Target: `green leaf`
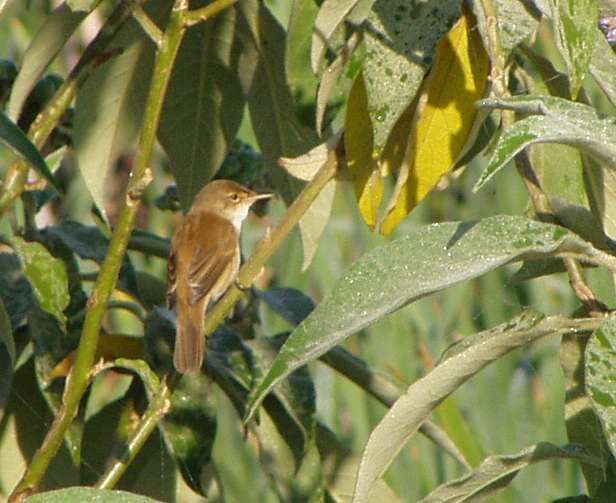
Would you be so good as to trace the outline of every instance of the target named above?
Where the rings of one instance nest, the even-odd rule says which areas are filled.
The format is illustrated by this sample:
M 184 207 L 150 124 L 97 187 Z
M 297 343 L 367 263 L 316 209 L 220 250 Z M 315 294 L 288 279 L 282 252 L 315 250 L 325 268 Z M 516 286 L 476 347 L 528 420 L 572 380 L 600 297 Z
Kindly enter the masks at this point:
M 359 3 L 358 0 L 326 0 L 321 4 L 314 23 L 314 29 L 312 34 L 311 49 L 311 63 L 312 69 L 315 74 L 319 73 L 321 63 L 326 51 L 330 44 L 330 40 L 336 30 L 344 21 L 349 15 L 355 6 Z
M 4 143 L 13 151 L 23 159 L 29 163 L 60 193 L 59 186 L 56 181 L 39 151 L 31 142 L 19 127 L 13 122 L 0 110 L 0 142 Z
M 590 454 L 602 460 L 600 467 L 587 464 L 581 465 L 589 495 L 593 498 L 593 502 L 602 503 L 610 503 L 616 491 L 616 461 L 611 454 L 602 430 L 601 422 L 594 409 L 592 400 L 586 392 L 585 377 L 585 349 L 589 339 L 576 333 L 571 333 L 563 336 L 560 349 L 560 360 L 566 386 L 565 416 L 567 433 L 569 441 L 583 445 Z
M 604 322 L 600 328 L 596 330 L 587 345 L 585 352 L 585 379 L 587 392 L 591 399 L 593 407 L 602 424 L 604 435 L 614 457 L 616 458 L 616 317 L 612 316 Z
M 506 487 L 521 470 L 535 463 L 557 459 L 570 459 L 588 463 L 596 462 L 596 460 L 587 454 L 581 446 L 573 444 L 560 447 L 548 442 L 542 442 L 526 448 L 516 454 L 492 456 L 488 457 L 472 472 L 460 478 L 439 486 L 422 499 L 420 503 L 434 503 L 446 501 L 451 503 L 468 501 L 473 499 L 490 497 Z
M 161 115 L 158 137 L 169 158 L 183 209 L 187 211 L 194 196 L 218 171 L 238 131 L 244 112 L 244 97 L 238 74 L 239 43 L 235 35 L 237 14 L 235 9 L 228 8 L 214 18 L 189 29 L 184 38 L 176 59 Z
M 559 98 L 544 96 L 522 96 L 508 99 L 489 99 L 478 102 L 478 107 L 508 109 L 523 113 L 538 114 L 518 121 L 500 137 L 489 163 L 475 186 L 477 191 L 519 152 L 528 146 L 537 143 L 556 143 L 569 145 L 585 151 L 611 166 L 616 166 L 616 118 L 602 116 L 591 107 Z
M 16 355 L 15 341 L 14 340 L 10 317 L 5 307 L 1 297 L 0 298 L 0 342 L 3 343 L 10 358 L 11 363 L 11 367 L 13 367 L 15 363 Z
M 70 8 L 74 11 L 83 11 L 88 12 L 94 9 L 99 0 L 66 0 L 66 2 Z
M 79 169 L 86 185 L 97 207 L 105 217 L 105 184 L 108 176 L 118 157 L 132 147 L 136 141 L 144 111 L 147 88 L 150 79 L 154 53 L 151 42 L 143 40 L 143 35 L 139 35 L 128 29 L 120 34 L 110 50 L 123 46 L 123 51 L 101 66 L 88 78 L 78 92 L 75 107 L 74 143 Z
M 479 371 L 512 350 L 530 343 L 544 336 L 570 331 L 573 321 L 563 317 L 544 318 L 541 314 L 530 311 L 499 326 L 464 339 L 445 353 L 440 363 L 426 375 L 414 382 L 391 408 L 371 433 L 363 453 L 357 479 L 353 501 L 358 503 L 367 501 L 369 493 L 376 480 L 380 478 L 408 440 L 417 430 L 421 424 L 443 400 Z
M 501 48 L 503 55 L 507 58 L 512 51 L 522 42 L 530 38 L 532 34 L 536 31 L 538 24 L 538 20 L 530 14 L 528 7 L 525 4 L 524 0 L 493 0 L 493 4 L 496 11 Z M 472 1 L 473 12 L 477 20 L 479 31 L 486 47 L 490 47 L 488 30 L 486 22 L 485 12 L 480 1 Z
M 13 241 L 14 247 L 22 262 L 25 274 L 30 283 L 42 309 L 54 316 L 63 326 L 67 320 L 63 312 L 70 302 L 68 287 L 68 279 L 64 263 L 50 254 L 44 246 L 36 242 L 28 242 L 16 237 Z
M 373 156 L 378 157 L 384 147 L 391 130 L 398 119 L 411 103 L 417 93 L 425 75 L 432 63 L 437 43 L 448 31 L 461 14 L 461 0 L 445 0 L 438 2 L 416 2 L 411 6 L 407 0 L 377 0 L 372 7 L 372 12 L 368 17 L 365 32 L 366 57 L 362 68 L 368 97 L 368 109 L 374 136 Z
M 589 71 L 598 85 L 606 95 L 612 104 L 616 106 L 616 73 L 612 71 L 616 63 L 616 55 L 609 43 L 605 40 L 603 36 L 598 36 L 598 38 L 590 65 Z
M 98 489 L 86 487 L 72 487 L 36 494 L 28 498 L 28 503 L 99 503 L 103 501 L 107 503 L 157 503 L 157 500 L 140 495 L 123 491 L 117 491 Z
M 317 14 L 318 8 L 314 0 L 293 0 L 287 31 L 287 43 L 285 53 L 285 65 L 287 80 L 295 95 L 300 94 L 305 98 L 312 99 L 317 85 L 317 81 L 310 67 L 311 36 Z
M 17 121 L 23 105 L 26 99 L 46 69 L 63 47 L 84 18 L 86 14 L 81 12 L 73 12 L 67 5 L 63 3 L 48 15 L 44 23 L 33 38 L 24 54 L 20 71 L 13 85 L 8 105 L 8 115 L 13 121 Z
M 202 374 L 186 374 L 174 391 L 171 400 L 171 408 L 161 423 L 161 430 L 165 439 L 186 483 L 197 493 L 206 496 L 205 491 L 201 484 L 201 472 L 211 461 L 212 449 L 215 439 L 217 426 L 216 417 L 216 409 L 212 401 L 212 389 L 211 382 Z
M 35 301 L 33 295 L 32 288 L 23 273 L 19 259 L 15 254 L 11 254 L 4 252 L 0 252 L 0 296 L 9 315 L 12 328 L 15 330 L 23 324 L 29 311 L 35 306 Z
M 453 285 L 479 276 L 510 262 L 557 255 L 577 248 L 590 246 L 575 235 L 558 226 L 540 223 L 525 218 L 502 215 L 473 222 L 454 222 L 417 227 L 404 236 L 366 254 L 349 268 L 321 303 L 293 332 L 283 347 L 266 376 L 257 386 L 249 404 L 249 417 L 255 410 L 259 403 L 272 387 L 296 368 L 318 357 L 350 335 L 366 327 L 390 313 L 420 298 Z
M 314 308 L 314 303 L 312 299 L 302 292 L 293 288 L 287 288 L 276 287 L 266 290 L 256 290 L 257 296 L 262 300 L 273 310 L 294 326 L 302 322 L 310 313 Z
M 598 18 L 598 6 L 596 0 L 550 0 L 551 11 L 557 45 L 566 65 L 570 81 L 571 97 L 576 98 L 586 76 L 598 36 L 600 32 L 597 28 Z
M 300 124 L 294 112 L 294 103 L 288 86 L 284 67 L 286 39 L 285 32 L 273 15 L 262 3 L 254 0 L 247 0 L 237 5 L 242 15 L 237 31 L 246 35 L 244 50 L 240 58 L 239 69 L 242 86 L 247 97 L 251 120 L 266 166 L 271 168 L 273 184 L 288 205 L 300 191 L 302 184 L 292 178 L 277 163 L 279 157 L 294 157 L 304 153 L 317 143 L 315 134 Z M 313 232 L 312 213 L 299 220 L 299 227 L 306 250 L 310 250 Z M 305 252 L 305 256 L 311 255 Z

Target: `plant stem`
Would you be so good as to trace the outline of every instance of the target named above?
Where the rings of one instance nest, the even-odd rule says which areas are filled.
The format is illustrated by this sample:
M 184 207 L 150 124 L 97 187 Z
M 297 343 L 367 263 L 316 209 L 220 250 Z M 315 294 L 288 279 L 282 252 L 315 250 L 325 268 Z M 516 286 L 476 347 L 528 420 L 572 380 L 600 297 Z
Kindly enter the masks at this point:
M 480 0 L 486 21 L 487 36 L 489 42 L 488 51 L 492 67 L 490 78 L 493 85 L 494 93 L 500 98 L 511 97 L 507 84 L 506 59 L 502 49 L 498 28 L 497 13 L 492 0 Z M 538 219 L 554 223 L 559 223 L 558 219 L 552 208 L 548 197 L 543 190 L 525 150 L 515 156 L 514 161 L 517 170 L 526 188 Z M 588 313 L 600 315 L 607 311 L 607 306 L 597 299 L 591 288 L 584 280 L 582 267 L 574 258 L 562 258 L 568 273 L 573 291 L 585 308 Z M 504 109 L 501 113 L 503 131 L 512 126 L 515 120 L 514 111 Z
M 186 12 L 184 16 L 184 22 L 186 26 L 191 26 L 207 20 L 216 15 L 221 11 L 237 2 L 239 0 L 220 0 L 206 6 L 189 11 Z
M 115 486 L 130 464 L 138 454 L 153 431 L 169 409 L 171 396 L 174 385 L 177 381 L 177 374 L 172 374 L 168 383 L 163 381 L 158 391 L 152 398 L 147 409 L 125 445 L 123 451 L 107 469 L 97 482 L 96 487 L 102 489 L 111 489 Z
M 28 137 L 38 149 L 42 149 L 49 136 L 73 101 L 78 88 L 85 80 L 109 55 L 105 55 L 104 51 L 106 47 L 123 25 L 130 17 L 134 8 L 146 0 L 131 0 L 133 1 L 120 2 L 96 36 L 84 51 L 79 61 L 53 96 L 31 125 L 28 133 Z M 30 166 L 26 161 L 19 160 L 12 163 L 7 169 L 4 180 L 0 187 L 0 217 L 14 202 L 24 190 Z
M 187 8 L 187 0 L 176 0 L 162 44 L 157 56 L 143 120 L 143 125 L 133 172 L 127 190 L 125 203 L 117 225 L 114 230 L 108 251 L 87 304 L 87 311 L 74 365 L 66 381 L 62 405 L 43 443 L 34 455 L 30 465 L 10 497 L 10 501 L 20 501 L 36 491 L 51 461 L 54 457 L 63 441 L 65 433 L 76 414 L 82 397 L 87 387 L 96 352 L 102 319 L 106 311 L 107 302 L 113 291 L 136 217 L 141 197 L 152 176 L 150 162 L 165 93 L 170 77 L 174 61 L 186 28 L 182 20 L 183 11 Z
M 333 152 L 328 159 L 314 177 L 304 188 L 288 209 L 283 219 L 276 229 L 262 239 L 247 262 L 240 269 L 236 283 L 243 288 L 250 286 L 258 275 L 269 258 L 273 255 L 287 235 L 298 222 L 327 183 L 335 177 L 337 166 L 337 160 Z M 204 332 L 206 336 L 210 335 L 220 324 L 231 310 L 242 294 L 242 290 L 236 285 L 233 285 L 222 298 L 206 316 L 204 323 Z

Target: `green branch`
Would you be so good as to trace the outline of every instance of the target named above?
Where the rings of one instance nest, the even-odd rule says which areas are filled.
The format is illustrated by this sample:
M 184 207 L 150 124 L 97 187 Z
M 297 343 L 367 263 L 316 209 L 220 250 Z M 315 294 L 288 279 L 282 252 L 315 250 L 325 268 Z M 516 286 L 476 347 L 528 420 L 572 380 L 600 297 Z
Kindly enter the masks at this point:
M 62 405 L 43 443 L 34 456 L 23 477 L 11 495 L 11 501 L 20 501 L 36 491 L 51 461 L 55 456 L 64 439 L 65 434 L 76 414 L 82 397 L 88 385 L 91 369 L 93 365 L 100 332 L 101 323 L 107 307 L 107 303 L 113 291 L 132 230 L 134 225 L 142 194 L 152 178 L 150 162 L 165 93 L 168 85 L 174 61 L 186 28 L 182 20 L 183 9 L 186 9 L 186 1 L 176 0 L 160 49 L 157 54 L 155 66 L 143 120 L 143 127 L 140 138 L 134 168 L 127 191 L 125 203 L 114 231 L 108 251 L 89 299 L 87 311 L 74 365 L 66 381 Z
M 45 107 L 39 114 L 33 122 L 27 136 L 38 149 L 42 149 L 49 136 L 73 101 L 78 89 L 88 76 L 110 56 L 105 54 L 105 49 L 121 27 L 130 17 L 134 8 L 146 0 L 131 0 L 133 1 L 120 2 L 96 36 L 84 51 L 79 61 Z M 22 160 L 17 160 L 8 167 L 3 182 L 0 186 L 0 217 L 14 202 L 24 190 L 30 168 L 30 164 Z

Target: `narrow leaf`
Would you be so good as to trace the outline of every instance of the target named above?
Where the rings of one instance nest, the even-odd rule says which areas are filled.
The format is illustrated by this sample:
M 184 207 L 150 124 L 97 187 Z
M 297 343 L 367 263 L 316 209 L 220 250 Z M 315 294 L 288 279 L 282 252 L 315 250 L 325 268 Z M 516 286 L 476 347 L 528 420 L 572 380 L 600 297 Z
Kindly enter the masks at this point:
M 375 157 L 379 156 L 394 125 L 400 116 L 412 102 L 418 91 L 425 75 L 433 61 L 437 43 L 460 16 L 462 3 L 458 0 L 445 0 L 438 2 L 415 2 L 411 4 L 406 0 L 377 0 L 372 7 L 364 34 L 366 57 L 362 68 L 367 92 L 368 110 L 374 139 L 373 148 Z
M 26 99 L 46 69 L 66 43 L 87 14 L 83 12 L 73 12 L 66 3 L 62 3 L 48 15 L 44 23 L 32 40 L 24 54 L 20 71 L 12 87 L 7 111 L 10 118 L 16 122 Z
M 188 30 L 183 40 L 176 59 L 161 115 L 158 137 L 169 158 L 183 209 L 187 211 L 194 196 L 218 171 L 237 133 L 244 111 L 244 97 L 238 75 L 239 45 L 234 35 L 236 27 L 236 10 L 230 8 L 206 23 L 202 23 Z
M 42 309 L 52 315 L 64 326 L 66 319 L 64 312 L 70 301 L 68 289 L 68 279 L 64 263 L 59 259 L 54 258 L 41 243 L 25 241 L 16 237 L 13 241 L 14 247 L 22 262 L 25 274 L 31 285 Z
M 537 143 L 559 143 L 573 146 L 591 154 L 611 167 L 616 166 L 616 118 L 602 116 L 591 107 L 559 98 L 549 97 L 522 96 L 521 97 L 499 100 L 484 100 L 478 103 L 480 107 L 509 109 L 524 113 L 537 114 L 517 122 L 502 135 L 486 168 L 475 186 L 475 190 L 479 189 L 514 157 L 519 152 L 528 146 Z
M 462 340 L 462 346 L 446 355 L 444 360 L 425 376 L 411 384 L 405 393 L 391 408 L 372 432 L 364 450 L 358 474 L 353 501 L 359 503 L 367 501 L 370 490 L 398 454 L 406 442 L 417 430 L 420 425 L 441 402 L 471 377 L 489 364 L 512 350 L 530 343 L 544 336 L 571 330 L 572 320 L 559 317 L 546 318 L 533 312 L 527 312 L 516 318 L 495 328 L 477 334 L 468 340 Z
M 614 457 L 616 458 L 616 323 L 616 317 L 612 316 L 606 320 L 600 328 L 594 332 L 586 347 L 585 364 L 585 379 L 587 392 L 591 399 L 593 407 L 601 422 L 606 440 Z
M 294 326 L 302 322 L 310 313 L 314 308 L 314 303 L 311 298 L 298 290 L 291 288 L 271 288 L 264 291 L 256 290 L 257 296 L 266 303 L 273 310 Z
M 446 501 L 450 503 L 464 502 L 477 498 L 483 498 L 491 496 L 505 488 L 521 470 L 535 463 L 557 459 L 568 459 L 580 461 L 586 463 L 596 463 L 595 459 L 588 455 L 581 446 L 573 444 L 560 447 L 548 442 L 542 442 L 531 446 L 515 454 L 492 456 L 487 458 L 472 472 L 460 478 L 442 485 L 437 488 L 420 501 L 423 503 L 434 503 Z
M 325 0 L 321 5 L 314 24 L 314 31 L 312 35 L 311 58 L 311 64 L 314 74 L 319 73 L 321 62 L 330 43 L 330 40 L 337 27 L 341 25 L 358 2 L 358 0 Z
M 372 229 L 376 225 L 379 207 L 383 196 L 383 182 L 376 162 L 373 156 L 373 136 L 370 118 L 368 112 L 367 95 L 363 76 L 361 72 L 355 79 L 348 100 L 345 121 L 345 132 L 344 137 L 346 158 L 348 171 L 352 180 L 360 212 L 366 224 Z
M 610 45 L 601 34 L 597 36 L 597 41 L 590 64 L 589 71 L 599 87 L 601 88 L 613 105 L 616 105 L 616 74 L 613 70 L 616 66 L 616 55 Z
M 3 343 L 10 358 L 11 364 L 11 368 L 14 366 L 16 357 L 16 351 L 10 317 L 1 298 L 0 299 L 0 342 Z M 2 409 L 2 404 L 0 404 L 0 409 Z
M 598 18 L 598 7 L 597 0 L 577 0 L 573 1 L 567 0 L 550 0 L 551 13 L 554 26 L 556 43 L 565 62 L 570 81 L 571 94 L 572 98 L 576 98 L 586 76 L 599 32 L 597 28 Z
M 300 95 L 305 98 L 312 99 L 317 85 L 317 81 L 310 68 L 311 36 L 319 7 L 314 0 L 293 0 L 288 24 L 285 54 L 285 69 L 288 82 L 295 96 Z
M 86 81 L 79 91 L 75 107 L 74 142 L 79 169 L 86 185 L 97 207 L 105 217 L 105 184 L 108 176 L 118 157 L 133 145 L 136 140 L 145 104 L 146 88 L 150 77 L 153 60 L 153 49 L 148 41 L 136 41 L 132 40 L 124 51 L 97 69 Z
M 380 229 L 383 234 L 390 234 L 395 228 L 422 199 L 431 191 L 443 174 L 452 168 L 466 144 L 476 117 L 474 102 L 483 96 L 488 74 L 488 58 L 469 14 L 465 13 L 444 38 L 437 44 L 435 64 L 425 82 L 415 113 L 418 117 L 412 128 L 401 171 L 385 218 Z
M 14 152 L 30 164 L 41 175 L 59 192 L 59 186 L 56 181 L 39 151 L 32 143 L 19 127 L 13 122 L 0 110 L 0 141 L 10 148 Z
M 347 269 L 334 288 L 314 311 L 292 333 L 267 374 L 256 387 L 249 406 L 249 417 L 255 411 L 259 403 L 273 386 L 295 369 L 318 357 L 349 336 L 415 300 L 458 283 L 474 278 L 510 262 L 534 258 L 553 256 L 582 247 L 590 249 L 590 245 L 561 227 L 540 223 L 525 218 L 502 215 L 474 222 L 454 222 L 417 227 L 405 236 L 369 252 Z

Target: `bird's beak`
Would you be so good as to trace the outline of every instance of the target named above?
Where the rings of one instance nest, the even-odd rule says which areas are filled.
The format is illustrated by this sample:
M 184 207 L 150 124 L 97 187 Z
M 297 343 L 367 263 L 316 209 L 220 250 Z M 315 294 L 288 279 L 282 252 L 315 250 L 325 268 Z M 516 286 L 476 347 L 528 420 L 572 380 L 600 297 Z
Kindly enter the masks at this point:
M 265 193 L 263 194 L 256 194 L 256 195 L 251 197 L 251 200 L 254 201 L 269 199 L 275 195 L 272 193 Z

